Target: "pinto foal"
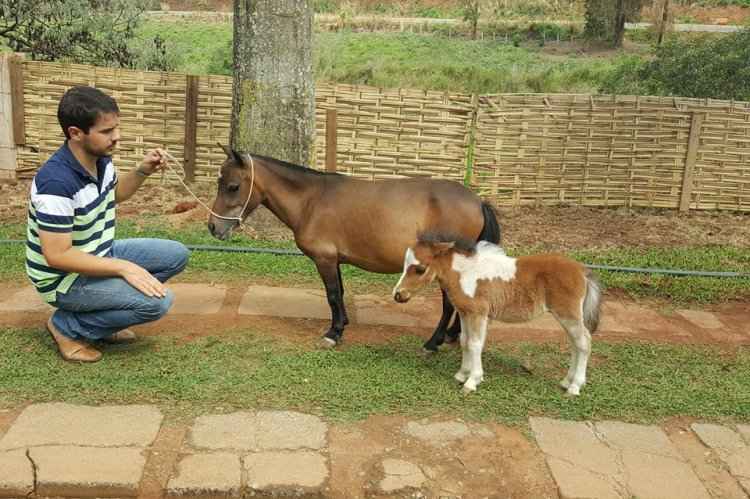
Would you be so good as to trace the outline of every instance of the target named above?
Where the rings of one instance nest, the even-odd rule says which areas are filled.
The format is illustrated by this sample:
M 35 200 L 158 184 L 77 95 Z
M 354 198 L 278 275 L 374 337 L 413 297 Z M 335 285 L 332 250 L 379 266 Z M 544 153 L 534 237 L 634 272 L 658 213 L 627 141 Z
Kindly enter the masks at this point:
M 406 250 L 403 273 L 392 294 L 397 302 L 407 302 L 414 293 L 436 279 L 457 310 L 461 323 L 462 364 L 455 377 L 463 386 L 464 393 L 471 393 L 483 379 L 481 355 L 487 333 L 488 317 L 505 322 L 526 322 L 547 311 L 551 312 L 568 334 L 572 346 L 571 363 L 567 374 L 560 384 L 571 395 L 578 395 L 582 386 L 586 381 L 586 370 L 591 347 L 591 334 L 597 329 L 601 302 L 601 291 L 595 276 L 583 265 L 561 255 L 549 254 L 511 258 L 497 245 L 485 242 L 469 243 L 437 235 L 421 235 L 415 247 Z

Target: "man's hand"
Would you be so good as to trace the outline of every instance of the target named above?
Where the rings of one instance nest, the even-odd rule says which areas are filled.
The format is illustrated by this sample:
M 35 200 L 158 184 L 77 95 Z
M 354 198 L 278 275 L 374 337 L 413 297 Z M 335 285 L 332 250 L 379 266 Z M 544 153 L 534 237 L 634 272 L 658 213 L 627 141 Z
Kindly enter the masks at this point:
M 162 298 L 166 296 L 166 288 L 162 283 L 143 268 L 136 264 L 128 261 L 124 261 L 124 267 L 119 274 L 132 286 L 147 296 Z
M 165 153 L 161 148 L 157 148 L 148 151 L 144 157 L 142 163 L 138 168 L 144 175 L 150 175 L 165 168 L 167 164 L 167 158 Z

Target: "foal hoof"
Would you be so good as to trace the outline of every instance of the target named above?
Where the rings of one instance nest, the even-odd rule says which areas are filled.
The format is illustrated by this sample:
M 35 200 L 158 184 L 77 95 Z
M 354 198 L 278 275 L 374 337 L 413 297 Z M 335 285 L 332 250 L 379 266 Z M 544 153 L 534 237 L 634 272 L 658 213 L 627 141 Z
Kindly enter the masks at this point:
M 322 349 L 331 349 L 337 346 L 337 342 L 327 337 L 322 337 L 319 342 L 319 347 Z

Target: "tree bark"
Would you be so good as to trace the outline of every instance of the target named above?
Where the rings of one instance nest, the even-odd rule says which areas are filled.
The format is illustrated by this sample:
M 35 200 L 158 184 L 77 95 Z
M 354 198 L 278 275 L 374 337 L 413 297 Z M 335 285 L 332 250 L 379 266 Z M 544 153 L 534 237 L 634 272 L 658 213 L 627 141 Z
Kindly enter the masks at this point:
M 312 8 L 307 0 L 234 0 L 234 80 L 232 114 L 231 144 L 236 150 L 269 156 L 296 164 L 309 165 L 313 164 L 314 124 L 314 83 L 312 71 Z

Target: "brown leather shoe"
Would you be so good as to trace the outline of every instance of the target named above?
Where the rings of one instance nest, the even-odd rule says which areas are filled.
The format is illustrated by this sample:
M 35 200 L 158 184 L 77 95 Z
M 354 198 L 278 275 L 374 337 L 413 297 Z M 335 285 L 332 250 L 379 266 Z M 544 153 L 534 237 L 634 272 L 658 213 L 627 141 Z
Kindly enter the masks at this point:
M 131 343 L 137 340 L 137 336 L 132 330 L 128 329 L 124 329 L 119 331 L 108 337 L 103 338 L 101 341 L 106 343 L 115 344 Z
M 68 361 L 87 362 L 96 362 L 100 360 L 102 356 L 101 352 L 93 348 L 86 343 L 69 338 L 64 335 L 55 327 L 51 318 L 47 321 L 47 329 L 57 345 L 59 352 L 63 359 Z

